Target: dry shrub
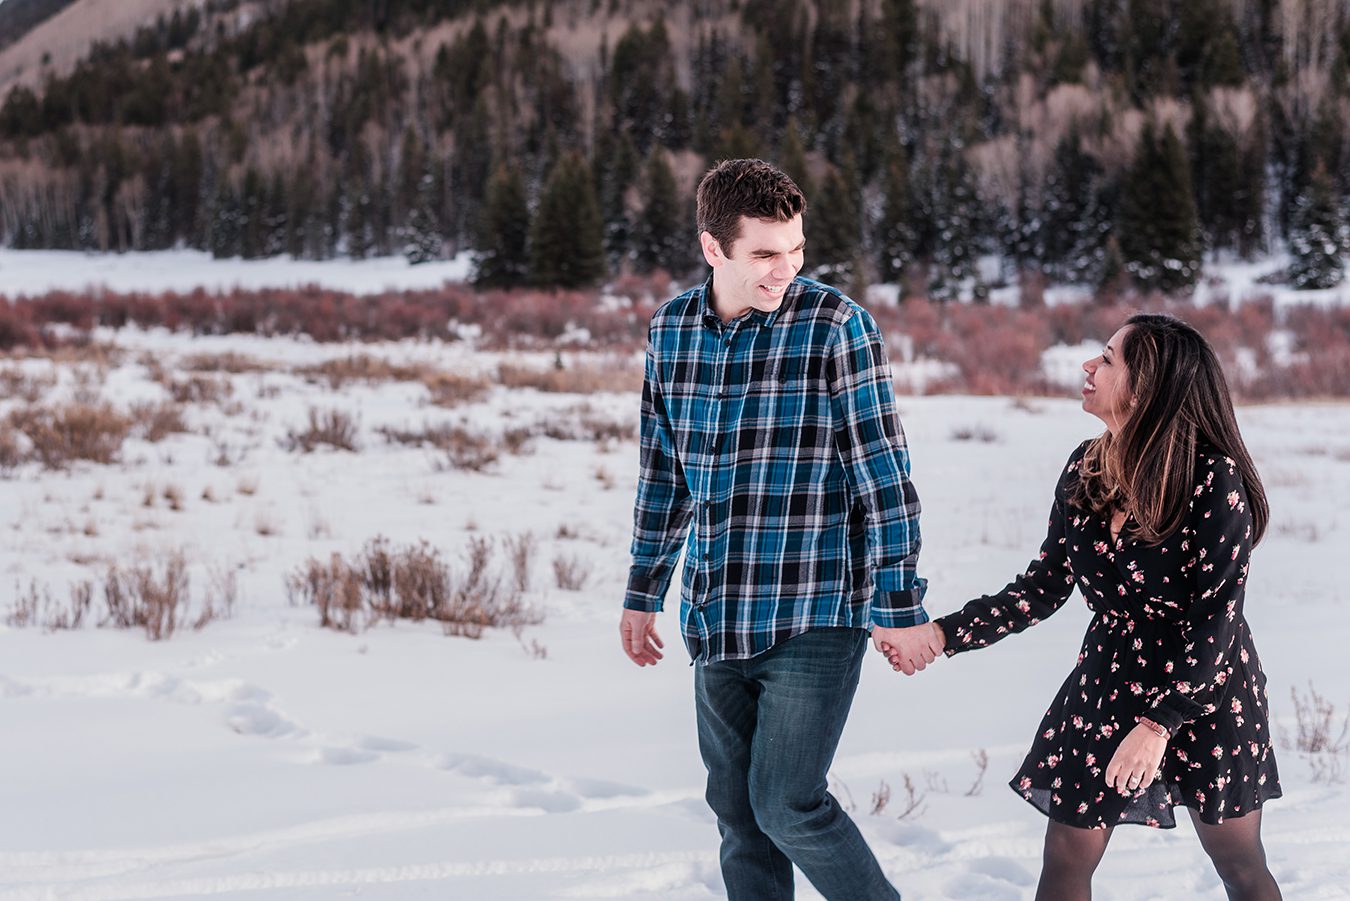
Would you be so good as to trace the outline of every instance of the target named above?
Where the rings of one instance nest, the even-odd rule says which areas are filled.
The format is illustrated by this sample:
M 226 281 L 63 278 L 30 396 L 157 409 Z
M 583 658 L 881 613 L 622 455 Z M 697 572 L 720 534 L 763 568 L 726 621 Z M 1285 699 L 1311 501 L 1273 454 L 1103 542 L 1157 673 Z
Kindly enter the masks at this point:
M 1307 698 L 1301 697 L 1296 688 L 1291 687 L 1291 695 L 1295 709 L 1297 728 L 1294 747 L 1307 758 L 1312 769 L 1314 782 L 1336 783 L 1343 780 L 1346 760 L 1350 755 L 1350 713 L 1339 719 L 1334 704 L 1316 691 L 1309 681 Z
M 999 441 L 1000 437 L 997 432 L 983 425 L 962 425 L 954 428 L 951 433 L 951 438 L 956 441 L 974 441 L 982 443 L 994 443 Z
M 1040 368 L 1040 355 L 1051 345 L 1049 333 L 1042 318 L 1034 312 L 1001 307 L 948 304 L 946 326 L 939 341 L 940 357 L 955 364 L 959 370 L 961 383 L 957 389 L 978 394 L 1009 394 L 1046 388 Z
M 71 403 L 56 407 L 29 406 L 12 411 L 9 417 L 10 426 L 26 435 L 31 446 L 30 457 L 37 460 L 47 469 L 66 469 L 73 461 L 84 460 L 105 464 L 115 462 L 133 422 L 106 404 L 90 405 Z
M 40 374 L 25 373 L 21 368 L 11 366 L 0 369 L 0 396 L 19 399 L 28 404 L 34 404 L 56 385 L 57 379 L 55 372 Z
M 184 358 L 180 365 L 182 369 L 191 372 L 204 372 L 238 374 L 252 372 L 265 372 L 275 370 L 276 366 L 239 353 L 226 352 L 214 354 L 195 354 Z
M 634 364 L 616 361 L 600 364 L 575 363 L 566 366 L 559 357 L 552 368 L 543 369 L 507 364 L 500 365 L 498 372 L 498 382 L 508 388 L 530 388 L 549 393 L 591 394 L 601 392 L 630 392 L 642 389 L 643 372 Z
M 431 401 L 434 405 L 444 407 L 453 407 L 479 399 L 490 388 L 490 382 L 479 376 L 469 375 L 434 370 L 423 373 L 420 380 L 428 389 Z
M 568 408 L 550 416 L 536 425 L 535 430 L 546 437 L 561 440 L 595 442 L 608 441 L 635 441 L 637 434 L 637 426 L 632 420 L 618 421 L 605 415 L 589 403 L 583 403 Z
M 147 563 L 123 571 L 114 566 L 108 570 L 104 585 L 106 619 L 99 625 L 110 625 L 117 628 L 144 628 L 149 639 L 158 640 L 170 637 L 177 625 L 180 608 L 185 611 L 188 603 L 189 582 L 185 555 L 180 551 L 170 555 L 159 572 Z
M 201 608 L 191 625 L 194 630 L 200 630 L 212 621 L 233 616 L 238 596 L 238 586 L 235 568 L 225 567 L 213 570 L 210 574 L 210 581 L 202 602 Z
M 286 578 L 286 591 L 292 604 L 302 602 L 319 607 L 321 626 L 355 633 L 358 629 L 357 616 L 363 608 L 362 580 L 357 570 L 343 560 L 340 554 L 333 553 L 327 563 L 311 558 L 297 570 Z
M 334 390 L 352 382 L 365 383 L 378 383 L 392 381 L 421 381 L 429 368 L 422 365 L 401 366 L 369 354 L 352 354 L 345 357 L 334 358 L 318 363 L 293 369 L 294 374 L 311 382 L 325 381 Z
M 34 579 L 25 590 L 17 590 L 15 599 L 5 617 L 5 623 L 12 628 L 40 627 L 49 631 L 77 629 L 82 626 L 92 606 L 93 585 L 86 581 L 72 585 L 67 603 L 63 604 L 55 599 L 49 587 L 44 586 L 40 588 Z
M 222 403 L 233 395 L 233 385 L 227 376 L 193 373 L 185 377 L 179 377 L 169 373 L 158 361 L 150 360 L 147 365 L 151 379 L 165 388 L 173 401 L 180 404 L 189 403 Z
M 133 405 L 130 409 L 130 416 L 136 428 L 145 440 L 154 443 L 161 441 L 171 434 L 181 434 L 189 431 L 180 405 L 172 402 L 152 403 L 144 402 Z
M 312 558 L 286 578 L 286 589 L 291 602 L 318 605 L 321 626 L 353 632 L 382 620 L 440 621 L 446 634 L 479 638 L 487 628 L 510 628 L 518 634 L 524 627 L 542 621 L 542 616 L 524 602 L 518 573 L 509 581 L 494 563 L 494 544 L 489 538 L 473 536 L 465 553 L 465 567 L 457 573 L 444 561 L 439 551 L 425 541 L 397 549 L 382 537 L 374 538 L 350 562 L 335 552 L 326 563 Z
M 558 587 L 565 590 L 579 591 L 583 588 L 590 575 L 591 567 L 583 560 L 575 555 L 557 555 L 552 562 L 556 581 Z
M 323 411 L 310 407 L 308 413 L 307 426 L 302 430 L 291 429 L 280 443 L 283 448 L 289 451 L 311 452 L 324 445 L 342 450 L 357 451 L 357 424 L 351 415 L 339 409 Z
M 37 312 L 32 304 L 18 303 L 7 298 L 0 297 L 0 350 L 10 350 L 16 348 L 33 348 L 42 346 L 44 342 L 42 331 L 38 326 Z
M 534 535 L 528 531 L 505 538 L 506 552 L 511 562 L 514 589 L 522 595 L 529 590 L 531 563 L 538 544 Z
M 15 430 L 6 423 L 0 423 L 0 474 L 8 475 L 23 462 L 24 456 L 16 436 Z
M 479 472 L 485 470 L 500 457 L 500 448 L 498 439 L 484 433 L 472 431 L 462 426 L 450 424 L 431 425 L 425 423 L 420 430 L 398 429 L 386 426 L 376 429 L 388 442 L 417 447 L 431 447 L 443 453 L 444 468 Z

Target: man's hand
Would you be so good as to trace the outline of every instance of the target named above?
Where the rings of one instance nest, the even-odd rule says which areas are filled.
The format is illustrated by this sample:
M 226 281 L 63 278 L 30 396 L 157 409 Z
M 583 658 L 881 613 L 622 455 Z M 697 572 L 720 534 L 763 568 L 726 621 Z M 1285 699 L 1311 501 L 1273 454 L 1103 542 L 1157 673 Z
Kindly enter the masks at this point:
M 625 609 L 622 615 L 620 626 L 620 633 L 624 651 L 637 666 L 654 665 L 664 657 L 661 651 L 664 645 L 655 628 L 656 613 Z
M 894 670 L 910 675 L 923 669 L 941 655 L 945 646 L 945 638 L 940 627 L 933 621 L 916 626 L 903 628 L 893 628 L 873 627 L 873 645 L 887 658 Z
M 1118 747 L 1106 769 L 1105 776 L 1106 784 L 1124 795 L 1131 795 L 1138 789 L 1147 788 L 1154 780 L 1166 748 L 1168 739 L 1141 724 L 1135 726 Z

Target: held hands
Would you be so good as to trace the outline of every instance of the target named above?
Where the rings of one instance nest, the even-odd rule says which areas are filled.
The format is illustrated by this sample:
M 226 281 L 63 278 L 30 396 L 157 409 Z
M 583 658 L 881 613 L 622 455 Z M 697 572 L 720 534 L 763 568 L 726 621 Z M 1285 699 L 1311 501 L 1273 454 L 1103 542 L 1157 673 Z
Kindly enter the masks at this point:
M 664 646 L 655 628 L 656 613 L 624 609 L 620 625 L 620 635 L 625 653 L 638 666 L 654 665 L 663 658 L 661 650 Z
M 1105 776 L 1106 784 L 1124 795 L 1133 794 L 1136 790 L 1146 788 L 1155 780 L 1168 740 L 1142 724 L 1132 729 L 1118 747 L 1106 769 Z
M 895 671 L 911 675 L 923 669 L 941 655 L 945 646 L 945 637 L 940 626 L 935 622 L 929 622 L 917 626 L 902 628 L 873 627 L 873 645 L 886 657 Z

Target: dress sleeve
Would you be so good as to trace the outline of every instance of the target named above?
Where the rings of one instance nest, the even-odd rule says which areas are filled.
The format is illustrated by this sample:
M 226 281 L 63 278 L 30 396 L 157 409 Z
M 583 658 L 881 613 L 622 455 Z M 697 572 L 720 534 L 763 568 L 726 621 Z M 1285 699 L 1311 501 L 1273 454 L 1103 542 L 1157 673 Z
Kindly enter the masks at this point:
M 1182 623 L 1181 653 L 1163 666 L 1168 678 L 1153 694 L 1150 717 L 1174 732 L 1184 723 L 1215 711 L 1216 697 L 1233 672 L 1233 658 L 1239 647 L 1238 636 L 1252 541 L 1252 518 L 1243 479 L 1233 460 L 1219 455 L 1205 456 L 1193 494 L 1181 550 L 1193 553 L 1183 567 L 1193 580 L 1191 604 Z
M 996 594 L 972 600 L 957 612 L 937 619 L 946 640 L 945 654 L 949 656 L 990 645 L 1011 634 L 1023 631 L 1053 614 L 1071 594 L 1075 583 L 1066 548 L 1067 487 L 1076 476 L 1085 443 L 1071 456 L 1057 484 L 1046 537 L 1036 560 L 1032 561 L 1026 570 Z

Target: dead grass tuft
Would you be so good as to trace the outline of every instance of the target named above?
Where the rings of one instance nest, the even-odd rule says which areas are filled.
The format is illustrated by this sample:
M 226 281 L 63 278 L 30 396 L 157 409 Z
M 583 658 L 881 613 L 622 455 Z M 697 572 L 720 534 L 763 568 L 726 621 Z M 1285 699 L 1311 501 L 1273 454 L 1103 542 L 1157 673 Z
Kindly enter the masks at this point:
M 443 464 L 440 468 L 481 472 L 497 461 L 501 455 L 501 440 L 485 433 L 476 432 L 462 426 L 449 424 L 432 425 L 424 424 L 420 430 L 401 429 L 385 426 L 376 430 L 389 442 L 408 446 L 433 448 L 443 453 Z
M 420 380 L 428 390 L 432 404 L 447 408 L 454 407 L 477 400 L 485 394 L 490 387 L 490 383 L 483 377 L 433 370 L 424 372 Z
M 479 638 L 487 628 L 510 628 L 518 634 L 526 626 L 542 622 L 542 615 L 524 602 L 518 573 L 509 578 L 495 565 L 493 540 L 474 535 L 465 551 L 465 565 L 459 572 L 451 568 L 437 549 L 425 541 L 397 549 L 381 536 L 371 540 L 350 561 L 335 553 L 326 562 L 312 558 L 287 577 L 286 589 L 292 603 L 314 604 L 320 611 L 320 626 L 354 632 L 383 620 L 439 621 L 447 634 Z
M 48 407 L 32 405 L 13 410 L 8 417 L 9 425 L 26 436 L 31 446 L 28 456 L 40 462 L 45 468 L 56 470 L 65 469 L 78 459 L 104 464 L 115 462 L 132 425 L 130 420 L 105 404 L 91 405 L 71 403 L 62 406 Z
M 312 407 L 308 410 L 308 420 L 306 428 L 288 430 L 286 438 L 281 441 L 281 446 L 287 450 L 309 453 L 321 446 L 329 446 L 341 450 L 356 451 L 358 427 L 352 416 L 343 410 L 333 409 L 322 411 Z
M 119 628 L 144 628 L 149 639 L 160 640 L 170 637 L 177 625 L 180 608 L 187 608 L 189 584 L 185 554 L 179 551 L 168 556 L 159 572 L 151 564 L 143 564 L 124 571 L 114 566 L 109 569 L 104 584 L 104 591 L 107 614 L 103 624 Z
M 144 440 L 154 443 L 161 441 L 172 434 L 181 434 L 189 431 L 182 406 L 173 402 L 141 403 L 133 405 L 130 409 L 130 416 L 135 428 Z
M 0 369 L 0 396 L 19 399 L 28 404 L 37 403 L 51 389 L 57 384 L 57 377 L 55 372 L 40 374 L 28 373 L 16 366 L 7 366 Z
M 633 392 L 641 389 L 643 373 L 635 364 L 618 361 L 598 364 L 582 363 L 565 364 L 560 356 L 551 368 L 543 369 L 502 363 L 498 371 L 498 382 L 506 388 L 530 388 L 549 393 L 592 394 L 602 392 Z
M 557 555 L 552 562 L 557 586 L 561 589 L 575 591 L 582 590 L 591 572 L 591 566 L 576 555 Z
M 1344 780 L 1347 760 L 1350 755 L 1350 712 L 1344 717 L 1338 717 L 1335 705 L 1319 693 L 1309 681 L 1307 696 L 1302 697 L 1296 688 L 1291 687 L 1291 695 L 1295 708 L 1297 731 L 1293 746 L 1306 757 L 1312 770 L 1314 782 L 1338 783 Z
M 421 381 L 430 373 L 429 367 L 420 364 L 410 365 L 399 365 L 370 354 L 352 354 L 347 356 L 329 359 L 319 363 L 298 367 L 292 370 L 294 374 L 312 383 L 325 382 L 334 390 L 351 383 L 378 383 L 392 381 Z

